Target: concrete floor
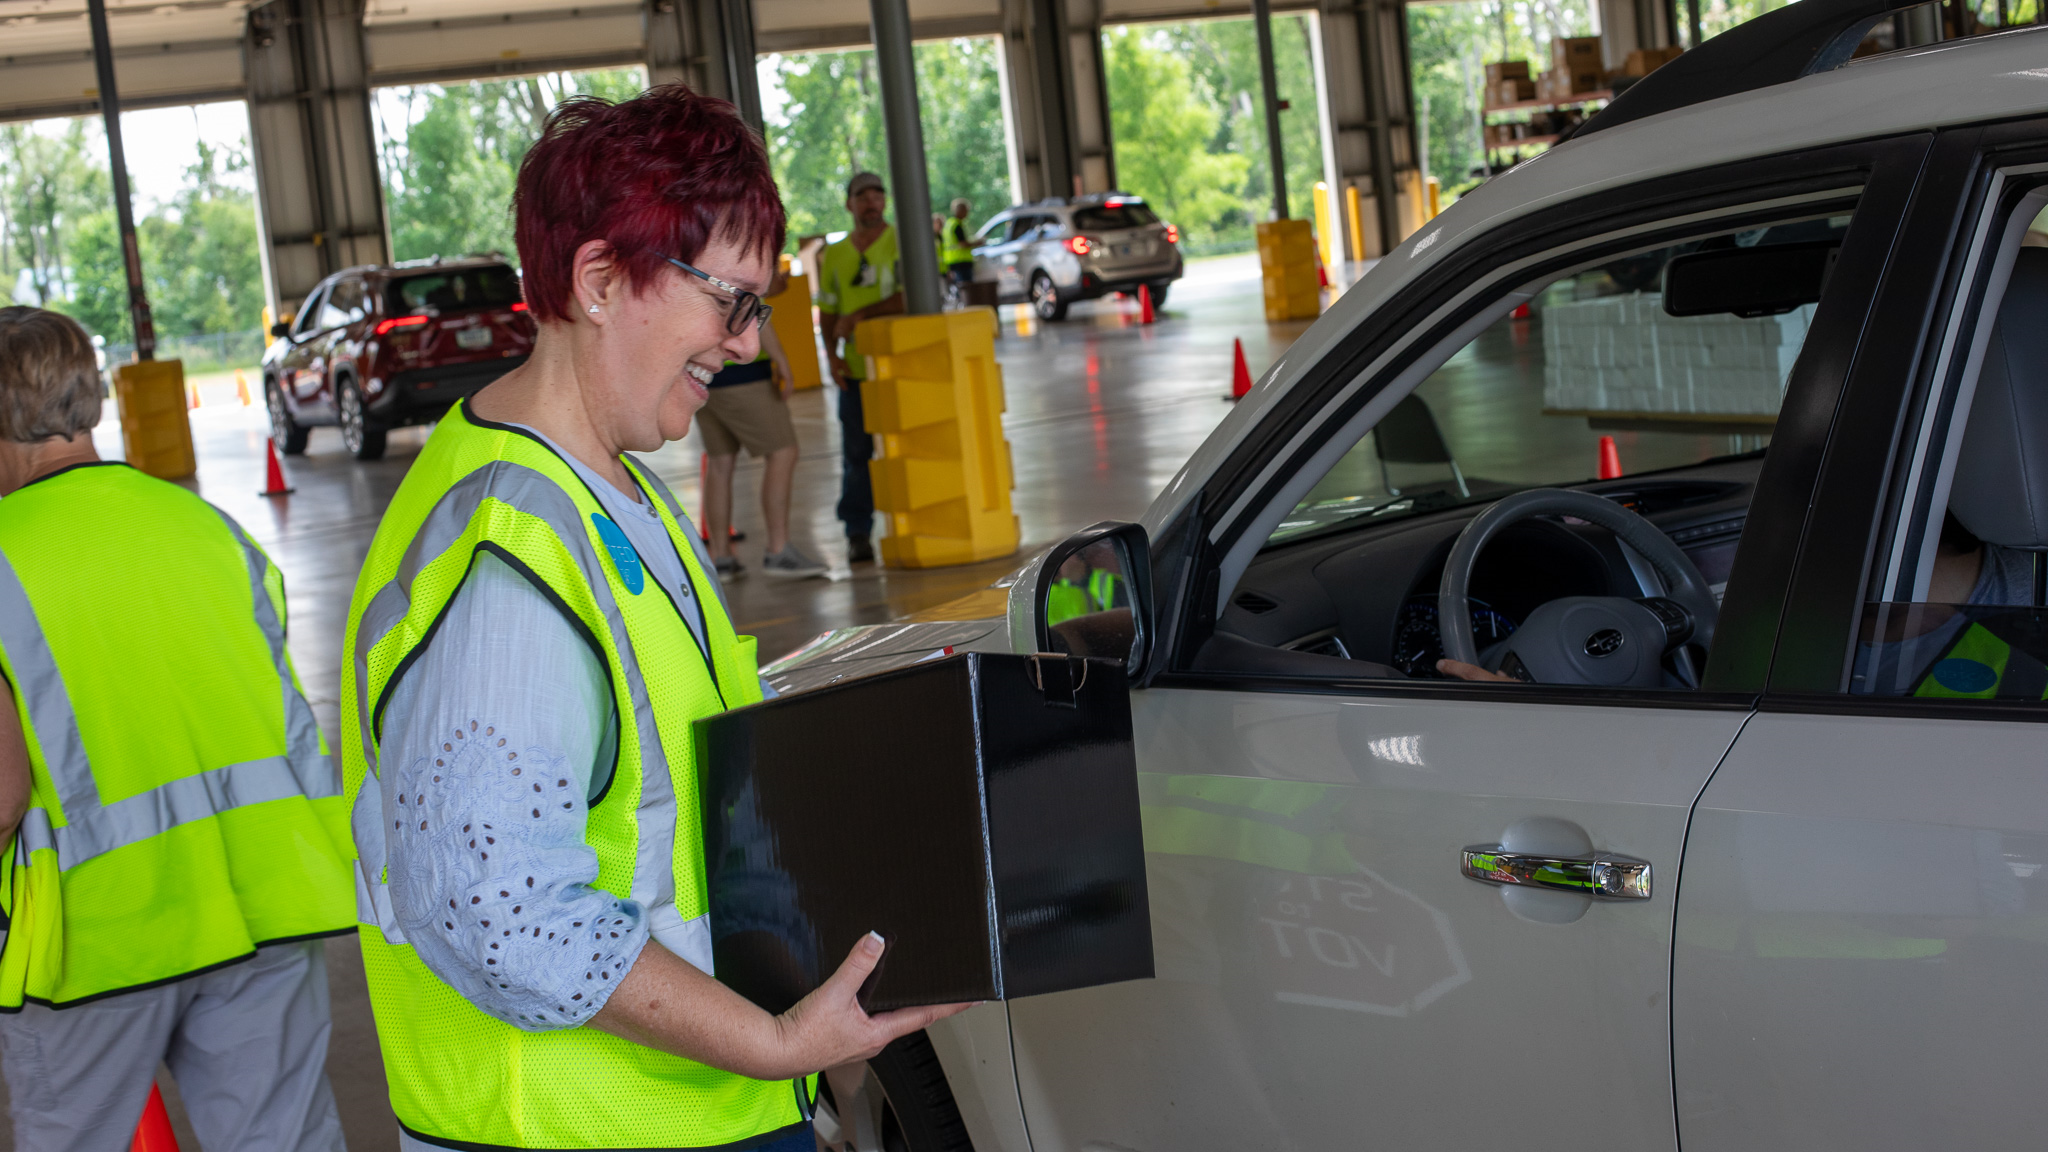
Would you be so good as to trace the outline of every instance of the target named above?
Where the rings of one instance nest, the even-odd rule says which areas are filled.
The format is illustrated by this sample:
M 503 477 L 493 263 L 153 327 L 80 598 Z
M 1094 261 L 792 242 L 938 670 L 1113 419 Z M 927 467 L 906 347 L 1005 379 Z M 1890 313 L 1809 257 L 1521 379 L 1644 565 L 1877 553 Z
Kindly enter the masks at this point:
M 798 393 L 793 406 L 803 455 L 797 475 L 793 531 L 799 543 L 835 564 L 832 578 L 787 583 L 750 575 L 727 588 L 737 629 L 758 636 L 763 659 L 786 652 L 830 627 L 886 621 L 964 595 L 1005 574 L 1031 552 L 1101 518 L 1135 518 L 1226 412 L 1233 338 L 1241 338 L 1255 377 L 1307 326 L 1264 324 L 1255 255 L 1195 262 L 1153 327 L 1138 326 L 1135 302 L 1113 300 L 1079 305 L 1063 325 L 1023 323 L 1007 307 L 997 349 L 1005 374 L 1007 434 L 1015 463 L 1015 503 L 1024 542 L 1017 557 L 967 567 L 926 571 L 846 570 L 842 530 L 832 515 L 838 484 L 838 434 L 828 389 Z M 209 378 L 192 421 L 200 460 L 195 490 L 238 520 L 266 549 L 286 576 L 294 662 L 324 731 L 336 733 L 342 637 L 349 596 L 380 516 L 426 436 L 425 428 L 394 432 L 386 459 L 365 465 L 347 457 L 334 430 L 315 430 L 307 455 L 287 462 L 295 494 L 278 500 L 260 497 L 266 429 L 262 409 L 237 404 L 232 374 Z M 327 943 L 335 1019 L 328 1066 L 352 1150 L 394 1149 L 396 1142 L 356 940 L 345 935 Z M 656 468 L 691 511 L 697 509 L 699 444 L 694 434 L 651 457 Z M 737 525 L 751 536 L 738 547 L 744 563 L 757 566 L 765 533 L 758 508 L 759 465 L 743 459 L 737 481 Z M 120 455 L 119 431 L 110 410 L 98 436 L 103 455 Z M 196 1147 L 168 1082 L 164 1089 L 187 1152 Z M 12 1149 L 11 1133 L 0 1132 L 0 1152 Z

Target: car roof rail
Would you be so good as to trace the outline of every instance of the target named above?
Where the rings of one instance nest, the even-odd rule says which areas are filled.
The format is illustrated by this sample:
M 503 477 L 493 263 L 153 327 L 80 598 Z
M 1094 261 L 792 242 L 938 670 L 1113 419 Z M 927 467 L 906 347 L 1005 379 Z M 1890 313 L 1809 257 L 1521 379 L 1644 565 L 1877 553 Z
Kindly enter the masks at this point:
M 1798 79 L 1837 68 L 1848 61 L 1871 27 L 1893 12 L 1921 6 L 1929 0 L 1801 0 L 1756 17 L 1707 40 L 1646 75 L 1572 133 L 1575 138 L 1657 114 Z

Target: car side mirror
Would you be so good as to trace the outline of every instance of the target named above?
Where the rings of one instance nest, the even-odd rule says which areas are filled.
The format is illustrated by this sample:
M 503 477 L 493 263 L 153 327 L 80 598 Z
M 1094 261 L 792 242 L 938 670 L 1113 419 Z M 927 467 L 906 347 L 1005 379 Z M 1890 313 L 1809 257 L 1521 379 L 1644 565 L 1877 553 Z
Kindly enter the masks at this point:
M 282 338 L 289 335 L 290 325 L 288 321 L 273 324 L 269 330 L 270 335 L 275 338 Z
M 1707 250 L 1672 258 L 1664 270 L 1663 311 L 1675 317 L 1727 314 L 1750 318 L 1781 314 L 1820 300 L 1840 249 L 1834 241 L 1810 243 Z
M 1154 632 L 1149 540 L 1144 529 L 1136 523 L 1104 521 L 1071 536 L 1052 549 L 1038 567 L 1034 598 L 1036 646 L 1039 651 L 1121 660 L 1132 674 L 1142 667 Z

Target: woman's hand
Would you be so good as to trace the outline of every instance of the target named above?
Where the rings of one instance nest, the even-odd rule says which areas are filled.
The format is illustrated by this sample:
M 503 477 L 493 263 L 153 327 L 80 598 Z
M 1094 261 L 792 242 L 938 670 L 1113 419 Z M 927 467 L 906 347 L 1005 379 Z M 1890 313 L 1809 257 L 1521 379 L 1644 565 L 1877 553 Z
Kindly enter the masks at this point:
M 882 938 L 871 932 L 857 943 L 836 972 L 825 983 L 776 1020 L 795 1065 L 807 1073 L 873 1057 L 895 1039 L 974 1006 L 968 1003 L 910 1008 L 870 1015 L 857 1004 L 857 993 L 882 956 L 885 947 Z
M 882 940 L 871 933 L 856 944 L 845 963 L 821 986 L 782 1016 L 772 1016 L 655 942 L 646 945 L 602 1009 L 588 1023 L 633 1042 L 761 1081 L 787 1080 L 872 1056 L 893 1040 L 974 1005 L 959 1004 L 910 1008 L 870 1016 L 856 1003 L 856 994 L 883 954 Z

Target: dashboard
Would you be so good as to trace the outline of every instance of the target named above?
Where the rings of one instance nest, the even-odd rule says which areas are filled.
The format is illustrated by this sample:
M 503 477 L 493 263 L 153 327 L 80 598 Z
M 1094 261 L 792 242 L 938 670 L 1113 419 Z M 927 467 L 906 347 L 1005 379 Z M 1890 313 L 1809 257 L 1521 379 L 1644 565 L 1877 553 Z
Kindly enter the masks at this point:
M 1227 668 L 1251 650 L 1243 643 L 1321 658 L 1301 661 L 1303 674 L 1440 678 L 1434 664 L 1442 656 L 1436 591 L 1457 535 L 1487 504 L 1475 502 L 1394 522 L 1363 525 L 1269 546 L 1249 566 L 1217 621 L 1217 631 L 1239 657 L 1199 661 L 1203 667 Z M 1495 536 L 1475 562 L 1470 588 L 1473 633 L 1480 649 L 1511 635 L 1538 605 L 1567 595 L 1656 595 L 1649 568 L 1604 529 L 1566 517 L 1528 520 L 1509 526 Z M 1711 462 L 1679 472 L 1581 486 L 1635 510 L 1682 547 L 1719 597 L 1728 579 L 1761 460 L 1759 454 Z M 1271 658 L 1260 658 L 1261 670 L 1277 671 Z

